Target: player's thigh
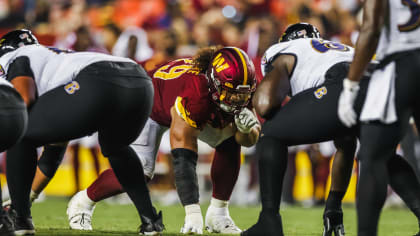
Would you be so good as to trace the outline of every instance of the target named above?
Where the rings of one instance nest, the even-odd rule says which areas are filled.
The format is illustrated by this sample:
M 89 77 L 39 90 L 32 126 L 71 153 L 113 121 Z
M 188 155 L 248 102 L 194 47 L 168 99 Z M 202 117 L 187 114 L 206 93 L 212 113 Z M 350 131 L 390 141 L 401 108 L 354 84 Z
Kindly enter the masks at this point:
M 145 86 L 138 88 L 127 88 L 119 87 L 114 90 L 114 97 L 118 97 L 118 101 L 116 101 L 113 113 L 108 116 L 101 125 L 98 133 L 100 146 L 104 155 L 108 154 L 113 151 L 115 151 L 132 143 L 137 139 L 150 115 L 153 103 L 153 86 L 149 80 L 144 80 Z
M 22 99 L 18 93 L 12 88 L 7 86 L 0 86 L 0 152 L 4 151 L 9 148 L 16 143 L 23 136 L 27 126 L 27 114 L 26 107 Z
M 345 135 L 351 131 L 344 126 L 339 120 L 337 113 L 338 100 L 341 89 L 341 83 L 336 83 L 307 90 L 292 97 L 290 101 L 275 114 L 273 118 L 264 123 L 262 131 L 262 136 L 271 136 L 281 140 L 289 145 L 294 145 L 308 143 L 312 143 L 330 140 L 336 137 Z
M 68 85 L 63 85 L 51 90 L 39 97 L 29 111 L 28 129 L 25 135 L 25 139 L 29 140 L 38 145 L 50 143 L 67 141 L 76 138 L 82 137 L 91 134 L 97 130 L 101 121 L 107 114 L 108 108 L 111 103 L 110 99 L 107 95 L 110 89 L 105 84 L 97 83 L 97 79 L 83 78 L 79 80 L 71 82 L 72 84 L 77 83 L 78 89 L 73 91 L 69 92 Z

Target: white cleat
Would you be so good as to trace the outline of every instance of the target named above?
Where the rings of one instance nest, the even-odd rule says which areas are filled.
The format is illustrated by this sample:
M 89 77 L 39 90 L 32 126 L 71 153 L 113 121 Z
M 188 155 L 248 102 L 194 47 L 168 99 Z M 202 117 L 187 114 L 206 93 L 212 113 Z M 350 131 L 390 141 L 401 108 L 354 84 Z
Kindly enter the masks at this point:
M 207 210 L 205 222 L 206 228 L 207 231 L 211 233 L 232 234 L 239 234 L 243 231 L 237 227 L 232 219 L 229 214 L 228 208 L 224 208 L 221 212 L 221 208 L 217 208 L 210 206 L 209 206 L 208 210 Z
M 91 218 L 96 204 L 87 197 L 86 189 L 75 194 L 72 198 L 68 204 L 67 211 L 68 218 L 69 222 L 70 229 L 83 230 L 92 230 Z

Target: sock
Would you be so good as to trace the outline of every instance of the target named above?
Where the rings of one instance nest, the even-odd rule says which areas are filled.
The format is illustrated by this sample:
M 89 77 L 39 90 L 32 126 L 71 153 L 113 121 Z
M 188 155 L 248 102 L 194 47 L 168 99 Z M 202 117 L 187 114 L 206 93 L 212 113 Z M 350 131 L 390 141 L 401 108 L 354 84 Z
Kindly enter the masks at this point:
M 212 198 L 210 202 L 210 207 L 209 205 L 208 211 L 211 211 L 212 214 L 219 215 L 229 215 L 228 206 L 229 201 L 220 200 L 213 198 Z
M 217 146 L 212 163 L 211 170 L 211 176 L 213 187 L 213 198 L 225 200 L 229 200 L 238 177 L 240 168 L 240 145 L 235 142 L 234 136 L 225 141 L 221 144 Z
M 219 200 L 215 198 L 212 197 L 210 202 L 210 206 L 212 206 L 218 208 L 227 208 L 228 206 L 229 201 Z
M 139 214 L 147 217 L 151 219 L 156 218 L 155 213 L 150 197 L 148 188 L 145 181 L 143 169 L 142 165 L 138 157 L 132 148 L 127 146 L 119 150 L 108 155 L 108 158 L 118 180 L 123 188 L 127 193 L 134 204 Z
M 7 155 L 7 180 L 9 188 L 9 191 L 12 202 L 12 206 L 20 217 L 31 217 L 30 207 L 31 205 L 29 196 L 30 194 L 32 182 L 35 174 L 37 162 L 37 155 L 36 148 L 30 144 L 25 142 L 26 141 L 22 141 L 8 150 Z
M 81 192 L 79 193 L 82 200 L 82 203 L 87 206 L 91 209 L 96 205 L 96 202 L 94 201 L 88 196 L 87 191 L 88 190 L 81 190 L 83 191 L 79 191 Z
M 325 211 L 330 210 L 341 210 L 342 202 L 342 200 L 345 194 L 345 192 L 337 191 L 332 191 L 332 189 L 329 193 L 326 204 Z
M 124 191 L 116 176 L 115 175 L 114 171 L 111 169 L 107 169 L 99 175 L 97 179 L 87 188 L 87 195 L 92 201 L 97 202 L 107 198 L 124 192 Z
M 39 196 L 39 194 L 34 192 L 32 189 L 30 192 L 30 202 L 34 202 Z

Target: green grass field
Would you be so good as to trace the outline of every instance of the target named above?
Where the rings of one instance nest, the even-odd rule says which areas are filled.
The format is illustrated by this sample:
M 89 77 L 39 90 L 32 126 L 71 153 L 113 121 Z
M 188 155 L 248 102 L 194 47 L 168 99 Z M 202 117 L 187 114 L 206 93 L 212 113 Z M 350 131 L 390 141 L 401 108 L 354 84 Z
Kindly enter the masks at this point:
M 140 221 L 135 209 L 132 205 L 110 205 L 106 203 L 101 203 L 97 205 L 93 219 L 93 226 L 95 230 L 91 232 L 69 230 L 66 213 L 67 198 L 49 198 L 41 203 L 36 203 L 32 208 L 32 213 L 37 232 L 37 235 L 106 235 L 137 235 L 137 231 Z M 299 207 L 288 207 L 281 211 L 285 233 L 285 235 L 322 235 L 322 208 L 311 208 L 307 209 Z M 379 236 L 407 236 L 416 234 L 418 229 L 416 218 L 406 209 L 385 209 L 381 217 Z M 164 222 L 166 229 L 164 235 L 178 235 L 179 230 L 183 223 L 184 217 L 184 209 L 179 205 L 175 206 L 157 206 L 158 210 L 163 210 Z M 257 220 L 259 209 L 258 207 L 240 207 L 230 206 L 230 212 L 232 217 L 240 228 L 244 229 L 252 225 Z M 356 235 L 355 212 L 354 207 L 349 206 L 344 209 L 345 217 L 346 236 Z M 207 208 L 205 204 L 202 208 L 204 215 Z

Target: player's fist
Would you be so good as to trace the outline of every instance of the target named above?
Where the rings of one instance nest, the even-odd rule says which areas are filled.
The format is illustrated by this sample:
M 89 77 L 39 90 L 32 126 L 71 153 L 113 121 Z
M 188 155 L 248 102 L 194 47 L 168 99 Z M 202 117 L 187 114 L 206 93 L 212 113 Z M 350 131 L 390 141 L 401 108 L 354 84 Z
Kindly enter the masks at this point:
M 235 122 L 237 129 L 242 133 L 246 133 L 244 134 L 250 133 L 252 129 L 254 126 L 259 124 L 259 122 L 256 116 L 252 111 L 247 108 L 243 108 L 241 112 L 235 115 Z
M 356 98 L 359 90 L 359 83 L 354 81 L 352 81 L 347 78 L 346 77 L 343 81 L 343 89 L 340 95 L 338 103 L 338 116 L 341 121 L 345 126 L 350 128 L 351 127 L 357 123 L 357 115 L 353 107 Z
M 201 213 L 191 213 L 193 214 L 186 215 L 185 218 L 184 226 L 181 229 L 181 233 L 186 234 L 194 233 L 198 234 L 202 234 L 203 232 L 203 221 Z
M 185 206 L 186 214 L 184 224 L 182 228 L 181 229 L 181 233 L 186 234 L 202 234 L 203 232 L 203 218 L 201 212 L 201 210 L 198 204 L 191 204 L 193 205 L 189 205 Z

